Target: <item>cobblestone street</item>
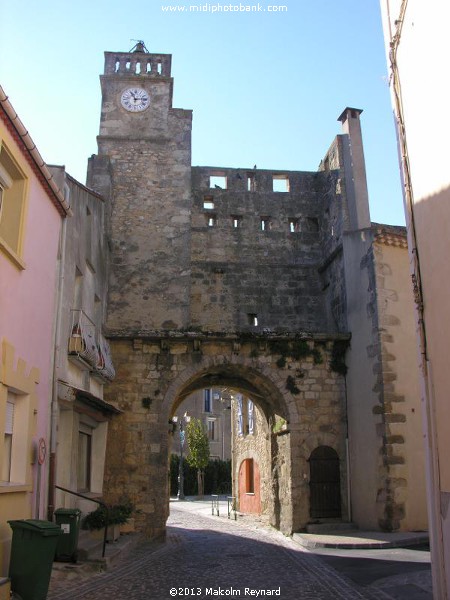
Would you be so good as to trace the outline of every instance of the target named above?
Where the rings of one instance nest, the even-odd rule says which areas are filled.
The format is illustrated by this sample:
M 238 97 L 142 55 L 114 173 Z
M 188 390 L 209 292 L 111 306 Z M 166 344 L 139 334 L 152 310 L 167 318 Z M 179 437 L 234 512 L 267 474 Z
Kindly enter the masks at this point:
M 256 597 L 265 595 L 262 590 L 273 590 L 272 596 L 285 600 L 372 599 L 392 598 L 378 589 L 375 593 L 362 588 L 341 576 L 318 557 L 300 548 L 292 540 L 254 520 L 240 520 L 236 522 L 222 517 L 212 517 L 207 508 L 203 513 L 189 511 L 189 503 L 171 503 L 167 543 L 158 545 L 146 543 L 139 546 L 125 559 L 108 572 L 94 575 L 81 583 L 56 582 L 47 600 L 104 600 L 109 599 L 120 600 L 167 599 L 173 597 L 194 597 L 198 598 L 225 597 Z

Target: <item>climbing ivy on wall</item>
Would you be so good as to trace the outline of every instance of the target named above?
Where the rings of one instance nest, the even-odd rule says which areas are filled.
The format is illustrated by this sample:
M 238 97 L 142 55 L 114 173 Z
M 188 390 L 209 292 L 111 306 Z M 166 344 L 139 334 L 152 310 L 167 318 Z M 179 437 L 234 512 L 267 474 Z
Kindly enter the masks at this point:
M 279 368 L 284 368 L 286 365 L 286 359 L 289 357 L 294 360 L 298 360 L 311 356 L 313 357 L 314 364 L 321 364 L 323 360 L 322 354 L 318 348 L 311 348 L 306 340 L 296 340 L 292 341 L 284 340 L 273 340 L 269 342 L 269 348 L 273 354 L 280 354 L 280 358 L 275 362 Z
M 345 376 L 347 372 L 348 368 L 345 362 L 345 356 L 349 343 L 347 340 L 335 340 L 333 344 L 332 353 L 331 351 L 330 369 L 337 373 Z

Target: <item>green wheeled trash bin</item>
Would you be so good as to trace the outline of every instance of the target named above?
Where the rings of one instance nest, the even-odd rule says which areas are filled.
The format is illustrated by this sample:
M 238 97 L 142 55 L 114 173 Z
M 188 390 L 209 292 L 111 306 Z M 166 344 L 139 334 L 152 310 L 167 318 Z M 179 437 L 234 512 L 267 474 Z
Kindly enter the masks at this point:
M 30 520 L 13 520 L 8 522 L 13 532 L 9 570 L 9 575 L 11 582 L 11 590 L 25 600 L 46 600 L 55 552 L 58 539 L 61 534 L 61 529 L 57 524 L 48 521 L 28 519 Z
M 56 549 L 55 560 L 62 562 L 77 562 L 78 552 L 78 540 L 80 527 L 81 511 L 76 508 L 59 508 L 54 512 L 56 523 L 60 528 L 62 533 L 58 540 Z

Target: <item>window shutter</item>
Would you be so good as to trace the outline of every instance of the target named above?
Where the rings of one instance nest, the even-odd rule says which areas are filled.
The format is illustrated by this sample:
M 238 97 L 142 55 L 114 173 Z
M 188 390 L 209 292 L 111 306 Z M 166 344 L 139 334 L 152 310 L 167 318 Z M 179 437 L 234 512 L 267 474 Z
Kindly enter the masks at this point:
M 14 417 L 14 413 L 15 405 L 13 402 L 7 401 L 6 406 L 6 417 L 5 430 L 5 434 L 13 434 Z

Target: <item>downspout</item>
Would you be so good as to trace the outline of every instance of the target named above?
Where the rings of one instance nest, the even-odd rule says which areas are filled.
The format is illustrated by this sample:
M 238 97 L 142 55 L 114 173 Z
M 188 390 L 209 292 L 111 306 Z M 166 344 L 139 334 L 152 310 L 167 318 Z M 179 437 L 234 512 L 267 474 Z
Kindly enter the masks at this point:
M 423 403 L 424 427 L 427 443 L 426 459 L 427 463 L 429 526 L 431 546 L 434 597 L 444 600 L 448 598 L 444 554 L 444 549 L 441 514 L 439 463 L 439 454 L 435 442 L 437 438 L 436 430 L 433 381 L 430 362 L 427 353 L 427 342 L 419 251 L 417 241 L 414 207 L 414 198 L 410 168 L 401 87 L 397 57 L 408 1 L 402 0 L 399 15 L 395 22 L 396 28 L 395 34 L 391 36 L 389 58 L 391 70 L 391 81 L 393 93 L 399 147 L 401 154 L 401 163 L 403 179 L 404 203 L 407 223 L 409 255 L 411 260 L 412 280 L 418 329 L 418 340 L 420 356 L 421 380 Z M 387 6 L 389 15 L 389 0 Z
M 55 508 L 56 461 L 58 422 L 59 413 L 58 406 L 58 391 L 59 371 L 61 355 L 60 349 L 62 313 L 64 293 L 64 270 L 66 250 L 66 237 L 67 219 L 63 219 L 60 239 L 59 256 L 57 294 L 57 310 L 54 345 L 53 372 L 53 383 L 50 422 L 50 450 L 49 461 L 48 502 L 47 517 L 49 521 L 52 521 Z

